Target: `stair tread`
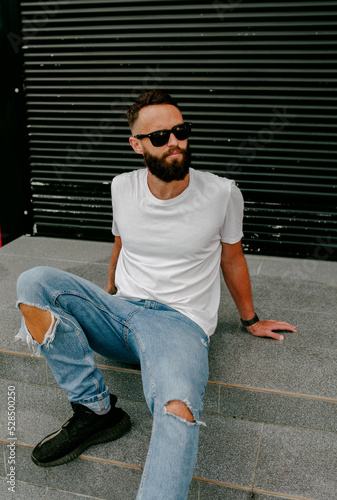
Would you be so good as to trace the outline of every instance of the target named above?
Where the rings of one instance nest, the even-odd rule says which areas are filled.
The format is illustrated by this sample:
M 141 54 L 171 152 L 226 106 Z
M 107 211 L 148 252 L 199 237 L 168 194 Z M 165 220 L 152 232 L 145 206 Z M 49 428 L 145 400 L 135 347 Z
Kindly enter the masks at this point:
M 297 260 L 248 256 L 254 299 L 259 317 L 285 320 L 297 326 L 298 334 L 285 333 L 286 341 L 280 342 L 252 337 L 241 327 L 234 304 L 223 284 L 218 328 L 211 340 L 209 382 L 206 389 L 202 419 L 208 426 L 201 428 L 198 460 L 188 500 L 249 500 L 253 490 L 256 500 L 299 498 L 314 500 L 334 500 L 337 486 L 333 464 L 337 451 L 337 423 L 335 418 L 337 405 L 336 363 L 337 337 L 333 334 L 337 320 L 337 302 L 336 263 Z M 33 446 L 46 435 L 57 429 L 72 413 L 64 391 L 58 388 L 44 359 L 32 356 L 26 344 L 12 341 L 22 321 L 15 307 L 15 284 L 19 273 L 36 265 L 50 265 L 76 273 L 104 287 L 112 245 L 92 242 L 67 241 L 48 238 L 39 239 L 22 237 L 0 250 L 0 400 L 6 401 L 8 385 L 15 385 L 17 396 L 17 498 L 54 500 L 111 499 L 128 500 L 135 497 L 150 438 L 152 419 L 144 399 L 139 367 L 118 363 L 97 355 L 96 360 L 111 391 L 119 397 L 118 404 L 130 414 L 133 425 L 131 431 L 117 441 L 91 447 L 72 463 L 42 471 L 32 463 L 30 456 Z M 8 443 L 5 405 L 1 405 L 0 444 L 5 457 Z M 6 459 L 0 465 L 0 498 L 6 498 Z

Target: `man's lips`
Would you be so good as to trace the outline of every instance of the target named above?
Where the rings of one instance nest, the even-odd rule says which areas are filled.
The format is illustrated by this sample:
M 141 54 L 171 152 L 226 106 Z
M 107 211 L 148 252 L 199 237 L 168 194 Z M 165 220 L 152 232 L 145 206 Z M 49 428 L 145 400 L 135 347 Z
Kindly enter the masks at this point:
M 174 151 L 173 151 L 169 153 L 166 155 L 164 156 L 169 157 L 173 157 L 178 156 L 182 154 L 182 152 L 178 150 Z

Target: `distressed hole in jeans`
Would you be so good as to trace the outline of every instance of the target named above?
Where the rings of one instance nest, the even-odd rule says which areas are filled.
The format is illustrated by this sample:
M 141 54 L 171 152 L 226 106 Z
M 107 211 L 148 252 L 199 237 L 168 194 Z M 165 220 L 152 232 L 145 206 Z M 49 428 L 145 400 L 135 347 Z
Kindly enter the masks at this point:
M 205 425 L 204 423 L 195 419 L 195 414 L 198 410 L 193 410 L 191 405 L 187 399 L 183 401 L 179 400 L 171 400 L 164 405 L 164 414 L 172 416 L 185 423 L 188 425 Z
M 38 335 L 32 335 L 27 326 L 25 316 L 25 307 L 22 312 L 23 316 L 22 325 L 20 330 L 14 339 L 21 339 L 26 342 L 28 346 L 33 350 L 33 354 L 40 356 L 41 346 L 43 345 L 49 347 L 54 339 L 56 326 L 59 320 L 52 312 L 48 310 L 48 312 L 50 316 L 50 321 L 49 326 L 45 333 Z M 34 306 L 29 306 L 39 310 L 46 312 L 47 310 Z M 28 304 L 21 304 L 28 307 Z M 37 336 L 38 340 L 33 337 Z

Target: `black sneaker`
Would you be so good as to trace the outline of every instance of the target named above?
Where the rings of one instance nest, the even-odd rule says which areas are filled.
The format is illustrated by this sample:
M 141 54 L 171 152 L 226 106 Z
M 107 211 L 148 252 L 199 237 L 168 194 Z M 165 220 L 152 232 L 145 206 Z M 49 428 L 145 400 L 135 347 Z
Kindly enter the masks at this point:
M 106 415 L 97 415 L 86 406 L 76 403 L 71 403 L 74 413 L 72 417 L 57 431 L 43 439 L 34 449 L 32 453 L 32 459 L 35 464 L 42 467 L 51 467 L 64 464 L 74 459 L 82 453 L 89 446 L 117 439 L 130 429 L 131 425 L 130 419 L 126 412 L 115 406 L 117 400 L 116 396 L 111 396 L 111 409 Z

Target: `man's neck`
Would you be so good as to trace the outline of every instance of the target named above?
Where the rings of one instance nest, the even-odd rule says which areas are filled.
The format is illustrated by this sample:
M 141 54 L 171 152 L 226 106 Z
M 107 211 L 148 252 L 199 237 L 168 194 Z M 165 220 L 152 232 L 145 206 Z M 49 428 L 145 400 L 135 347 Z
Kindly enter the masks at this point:
M 166 200 L 174 198 L 178 196 L 188 187 L 189 183 L 189 172 L 183 180 L 177 181 L 172 181 L 167 183 L 159 179 L 148 171 L 148 175 L 147 180 L 149 188 L 152 194 L 157 198 L 162 200 Z

